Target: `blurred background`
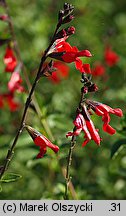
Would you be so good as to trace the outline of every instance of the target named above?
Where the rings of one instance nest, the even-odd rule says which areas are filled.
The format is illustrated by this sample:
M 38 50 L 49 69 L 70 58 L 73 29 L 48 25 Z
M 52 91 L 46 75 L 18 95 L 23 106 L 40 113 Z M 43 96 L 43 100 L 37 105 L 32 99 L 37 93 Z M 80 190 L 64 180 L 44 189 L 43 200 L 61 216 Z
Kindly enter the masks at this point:
M 109 0 L 96 0 L 92 1 L 88 0 L 72 0 L 68 2 L 75 6 L 74 14 L 76 18 L 70 23 L 65 26 L 73 25 L 76 29 L 75 34 L 68 38 L 68 42 L 73 46 L 77 46 L 79 50 L 89 49 L 93 55 L 91 59 L 82 58 L 83 62 L 90 63 L 91 67 L 94 72 L 93 80 L 99 88 L 98 92 L 88 95 L 88 98 L 104 103 L 114 108 L 120 107 L 124 113 L 124 118 L 121 119 L 111 115 L 111 124 L 117 131 L 116 135 L 111 136 L 102 131 L 102 121 L 100 117 L 93 115 L 92 118 L 96 127 L 99 128 L 99 132 L 102 138 L 101 147 L 98 147 L 94 142 L 90 142 L 86 147 L 82 148 L 83 136 L 83 132 L 77 139 L 77 144 L 74 150 L 72 164 L 71 173 L 73 186 L 70 195 L 70 199 L 126 199 L 126 152 L 125 141 L 126 137 L 125 133 L 126 123 L 125 113 L 126 103 L 126 39 L 126 1 L 122 0 L 117 0 L 113 1 Z M 40 80 L 36 89 L 35 95 L 41 110 L 42 118 L 40 119 L 32 106 L 29 110 L 27 119 L 27 123 L 48 137 L 52 142 L 61 148 L 57 156 L 49 149 L 45 158 L 36 161 L 36 156 L 39 149 L 34 144 L 31 138 L 26 131 L 23 132 L 18 141 L 14 156 L 9 168 L 8 172 L 17 173 L 23 177 L 17 181 L 9 183 L 2 183 L 3 190 L 0 194 L 0 199 L 63 199 L 65 179 L 63 175 L 66 164 L 70 140 L 66 138 L 66 133 L 72 130 L 75 113 L 80 97 L 80 90 L 82 86 L 80 79 L 80 72 L 75 69 L 74 62 L 66 66 L 67 72 L 65 76 L 62 71 L 56 72 L 60 74 L 52 80 L 45 77 Z M 58 11 L 63 8 L 64 1 L 50 0 L 21 0 L 15 1 L 11 0 L 7 0 L 7 2 L 12 19 L 16 36 L 20 49 L 21 57 L 26 67 L 31 83 L 34 81 L 35 75 L 43 52 L 47 47 L 56 26 Z M 28 90 L 23 72 L 21 74 L 26 92 L 22 93 L 15 93 L 15 100 L 21 105 L 15 112 L 11 112 L 7 105 L 0 109 L 0 164 L 2 164 L 9 146 L 12 142 L 18 127 Z M 4 72 L 5 68 L 3 61 L 6 45 L 2 45 L 0 49 L 0 94 L 7 93 L 7 84 L 10 78 L 10 73 Z M 107 46 L 110 46 L 112 51 L 118 56 L 118 61 L 110 66 L 105 62 L 105 51 Z M 0 38 L 8 38 L 10 35 L 7 22 L 0 21 Z M 0 14 L 6 13 L 2 6 L 0 8 Z M 101 73 L 95 68 L 100 65 Z M 118 150 L 114 149 L 115 144 Z M 112 153 L 116 151 L 116 154 Z

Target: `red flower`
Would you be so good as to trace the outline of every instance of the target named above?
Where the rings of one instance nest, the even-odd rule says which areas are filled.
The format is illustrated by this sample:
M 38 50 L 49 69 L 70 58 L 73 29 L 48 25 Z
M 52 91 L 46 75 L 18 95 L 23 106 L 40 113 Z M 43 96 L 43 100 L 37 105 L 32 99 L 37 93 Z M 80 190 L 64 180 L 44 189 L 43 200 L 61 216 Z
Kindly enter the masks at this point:
M 92 75 L 95 76 L 100 76 L 104 75 L 105 71 L 105 69 L 104 65 L 103 65 L 100 63 L 96 63 L 95 67 L 92 69 Z
M 0 95 L 0 108 L 3 108 L 4 104 L 3 101 L 3 97 L 4 96 Z
M 13 92 L 17 90 L 20 92 L 23 92 L 24 91 L 24 87 L 22 85 L 21 87 L 22 80 L 20 76 L 20 73 L 16 71 L 14 71 L 11 76 L 11 78 L 9 82 L 8 83 L 8 89 L 12 92 Z
M 75 46 L 73 47 L 68 43 L 64 40 L 66 40 L 66 38 L 61 38 L 63 39 L 57 39 L 53 45 L 51 49 L 51 54 L 48 55 L 53 58 L 58 59 L 67 63 L 70 63 L 75 62 L 75 65 L 77 69 L 78 70 L 83 73 L 91 73 L 90 69 L 89 64 L 83 64 L 81 60 L 80 61 L 79 57 L 90 57 L 92 56 L 90 52 L 88 50 L 84 50 L 80 51 Z
M 112 51 L 111 47 L 107 46 L 105 50 L 105 52 L 104 56 L 106 64 L 111 67 L 112 66 L 114 66 L 119 60 L 119 56 L 113 51 Z
M 1 15 L 0 16 L 0 20 L 4 21 L 8 21 L 8 15 L 4 14 L 3 14 Z
M 53 144 L 43 135 L 37 131 L 33 128 L 29 126 L 26 126 L 26 128 L 33 140 L 35 144 L 35 145 L 40 147 L 40 151 L 38 155 L 37 154 L 37 159 L 40 158 L 42 158 L 46 152 L 47 151 L 47 147 L 50 148 L 56 153 L 59 151 L 59 147 Z
M 103 125 L 103 130 L 108 133 L 112 135 L 117 131 L 109 125 L 110 120 L 110 116 L 109 113 L 121 117 L 123 116 L 122 110 L 118 108 L 114 109 L 104 104 L 98 102 L 87 100 L 86 102 L 94 111 L 97 115 L 102 116 L 102 121 L 104 122 Z
M 14 55 L 14 54 L 13 50 L 9 47 L 7 47 L 6 52 L 4 58 L 4 62 L 6 65 L 5 71 L 8 72 L 13 72 L 17 64 L 17 61 Z
M 51 76 L 49 78 L 53 83 L 57 84 L 62 80 L 60 79 L 67 78 L 69 74 L 69 67 L 65 64 L 59 61 L 57 61 L 53 63 L 53 67 L 57 69 L 57 70 L 53 72 Z
M 14 112 L 18 110 L 20 106 L 20 104 L 19 103 L 14 101 L 14 97 L 12 93 L 11 95 L 10 93 L 6 95 L 6 100 L 8 104 L 8 106 L 11 112 Z
M 94 125 L 90 118 L 88 113 L 86 107 L 84 107 L 83 114 L 83 116 L 80 112 L 77 116 L 74 122 L 73 122 L 76 128 L 74 132 L 69 132 L 65 135 L 68 137 L 69 136 L 78 136 L 82 130 L 85 134 L 84 139 L 85 137 L 85 139 L 82 145 L 83 146 L 85 146 L 90 140 L 94 140 L 97 145 L 100 145 L 100 140 L 101 140 L 99 135 L 97 131 L 97 129 L 95 129 Z
M 14 95 L 10 93 L 6 93 L 8 94 L 4 94 L 0 95 L 0 108 L 4 108 L 5 104 L 6 106 L 6 103 L 9 108 L 11 112 L 13 112 L 17 111 L 18 108 L 19 110 L 20 104 L 19 103 L 14 101 Z

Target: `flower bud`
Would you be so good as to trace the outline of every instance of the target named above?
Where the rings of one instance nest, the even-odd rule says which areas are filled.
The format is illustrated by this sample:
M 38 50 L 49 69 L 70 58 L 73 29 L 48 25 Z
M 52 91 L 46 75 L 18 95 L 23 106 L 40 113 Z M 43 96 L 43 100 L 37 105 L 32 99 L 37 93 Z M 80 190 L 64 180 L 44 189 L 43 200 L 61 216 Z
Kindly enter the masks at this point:
M 62 10 L 60 10 L 58 16 L 58 20 L 62 19 L 64 15 L 64 11 Z
M 74 18 L 74 16 L 73 15 L 69 15 L 67 16 L 63 19 L 62 24 L 63 24 L 71 22 Z
M 91 84 L 88 88 L 89 93 L 90 92 L 94 92 L 98 91 L 98 89 L 97 85 L 93 83 L 94 84 Z

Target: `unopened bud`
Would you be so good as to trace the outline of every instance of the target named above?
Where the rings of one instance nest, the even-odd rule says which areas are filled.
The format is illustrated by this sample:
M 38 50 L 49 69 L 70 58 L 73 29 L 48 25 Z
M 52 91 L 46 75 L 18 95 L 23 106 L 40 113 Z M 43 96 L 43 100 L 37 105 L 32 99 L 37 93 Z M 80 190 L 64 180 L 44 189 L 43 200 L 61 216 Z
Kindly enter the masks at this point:
M 55 40 L 58 39 L 62 38 L 67 36 L 67 34 L 65 30 L 66 29 L 63 29 L 57 33 L 55 39 Z
M 83 93 L 86 94 L 88 93 L 88 88 L 86 87 L 83 88 Z
M 89 92 L 93 92 L 98 91 L 98 88 L 96 84 L 93 84 L 89 86 L 88 89 Z
M 67 31 L 67 35 L 71 35 L 75 33 L 75 27 L 72 26 L 68 28 Z
M 58 20 L 60 20 L 64 15 L 64 11 L 62 10 L 60 10 L 58 16 Z
M 74 18 L 74 16 L 73 15 L 69 15 L 67 16 L 63 19 L 62 24 L 63 24 L 71 22 Z
M 69 4 L 68 3 L 64 3 L 64 10 L 69 9 Z

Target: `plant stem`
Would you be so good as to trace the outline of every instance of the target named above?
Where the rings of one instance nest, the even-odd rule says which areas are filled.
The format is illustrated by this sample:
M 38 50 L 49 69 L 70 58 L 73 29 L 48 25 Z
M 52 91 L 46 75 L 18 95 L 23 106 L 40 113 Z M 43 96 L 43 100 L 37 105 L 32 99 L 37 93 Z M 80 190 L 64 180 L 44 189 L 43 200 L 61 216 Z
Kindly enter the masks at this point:
M 66 173 L 65 178 L 66 182 L 65 180 L 65 186 L 64 199 L 67 200 L 69 199 L 68 193 L 69 185 L 71 181 L 70 172 L 71 164 L 72 160 L 73 150 L 76 144 L 76 137 L 77 136 L 73 135 L 71 141 L 69 150 L 67 160 Z M 81 82 L 85 83 L 84 84 L 82 88 L 81 89 L 81 95 L 79 104 L 76 111 L 76 116 L 77 114 L 79 109 L 81 109 L 81 106 L 84 101 L 85 96 L 84 87 L 85 87 L 87 82 L 89 81 L 88 78 L 87 79 L 84 73 L 82 73 L 82 78 Z M 74 127 L 73 132 L 76 130 L 76 127 Z
M 27 113 L 27 111 L 31 102 L 32 95 L 35 89 L 36 85 L 38 81 L 39 74 L 41 71 L 42 66 L 46 58 L 46 56 L 44 55 L 41 60 L 41 61 L 37 75 L 33 84 L 30 92 L 25 104 L 24 110 L 21 121 L 20 125 L 14 140 L 11 147 L 8 151 L 5 161 L 4 166 L 2 168 L 0 175 L 0 179 L 1 179 L 4 173 L 8 167 L 9 164 L 11 160 L 12 156 L 14 153 L 14 149 L 18 140 L 19 136 L 22 132 L 25 125 L 25 121 Z
M 70 199 L 68 197 L 68 194 L 69 184 L 71 180 L 70 177 L 70 170 L 72 159 L 73 150 L 76 144 L 76 136 L 72 136 L 70 147 L 67 160 L 66 174 L 65 177 L 66 180 L 65 189 L 64 199 L 66 200 Z
M 23 114 L 22 117 L 19 128 L 12 144 L 9 150 L 8 151 L 7 156 L 6 156 L 4 164 L 1 169 L 0 175 L 0 179 L 1 179 L 7 169 L 10 162 L 13 154 L 14 154 L 14 149 L 17 143 L 19 137 L 22 132 L 25 125 L 25 122 L 28 109 L 30 104 L 32 100 L 32 96 L 34 92 L 36 85 L 39 80 L 40 76 L 40 72 L 42 75 L 42 68 L 43 64 L 45 61 L 47 57 L 47 54 L 50 48 L 54 42 L 55 40 L 55 36 L 60 26 L 59 23 L 57 25 L 51 41 L 48 47 L 45 51 L 41 59 L 41 60 L 37 74 L 31 89 L 29 93 L 29 95 L 26 101 Z M 11 23 L 10 28 L 13 35 L 12 35 L 14 38 L 15 40 L 15 37 L 13 29 L 12 22 L 9 23 Z M 8 13 L 8 7 L 5 1 L 5 7 Z M 18 54 L 19 56 L 19 51 Z
M 14 43 L 14 48 L 17 58 L 21 63 L 23 72 L 25 79 L 29 92 L 32 87 L 31 83 L 27 74 L 27 71 L 25 66 L 23 62 L 21 57 L 20 50 L 18 43 L 18 40 L 17 42 L 15 33 L 14 29 L 14 26 L 9 12 L 9 8 L 7 3 L 6 2 L 5 0 L 5 7 L 6 13 L 8 16 L 9 20 L 8 25 L 12 39 L 12 40 Z M 39 118 L 41 123 L 45 130 L 45 131 L 48 135 L 51 140 L 54 141 L 55 139 L 47 122 L 46 119 L 41 118 L 43 117 L 41 111 L 41 110 L 38 103 L 36 98 L 34 94 L 32 97 L 32 99 L 33 103 Z

